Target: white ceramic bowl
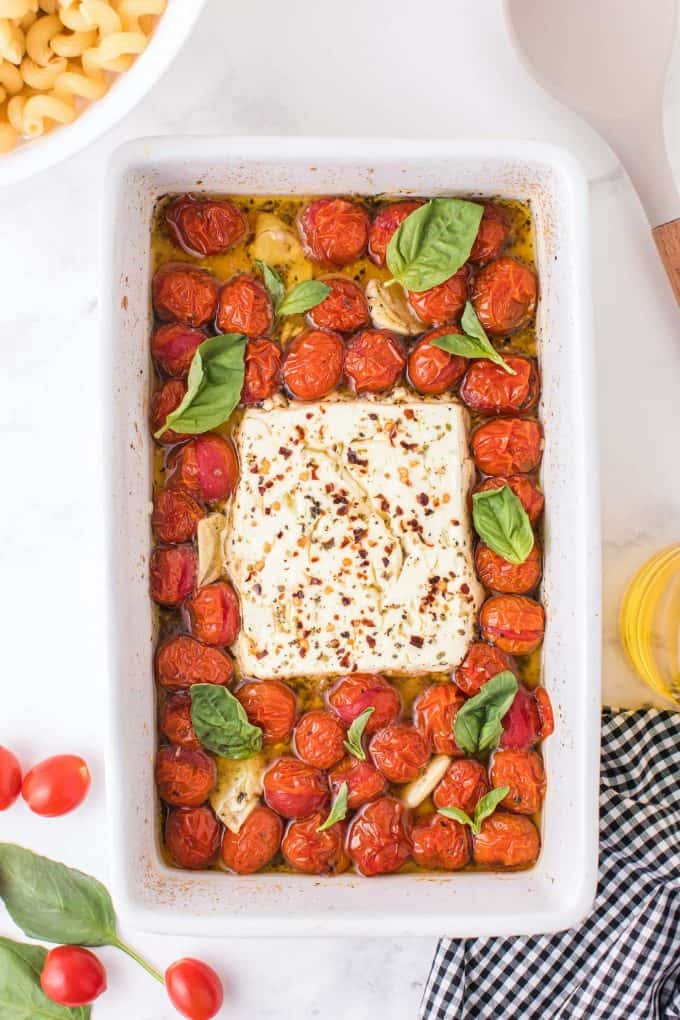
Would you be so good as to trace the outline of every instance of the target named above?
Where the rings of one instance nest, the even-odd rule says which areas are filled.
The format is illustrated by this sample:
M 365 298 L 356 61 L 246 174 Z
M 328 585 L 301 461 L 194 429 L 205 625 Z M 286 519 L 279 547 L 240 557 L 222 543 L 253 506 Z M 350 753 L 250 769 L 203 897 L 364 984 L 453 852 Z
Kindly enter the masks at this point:
M 72 124 L 57 127 L 40 138 L 21 143 L 13 150 L 0 156 L 0 187 L 23 180 L 64 160 L 85 147 L 102 135 L 126 115 L 153 86 L 169 65 L 190 33 L 207 0 L 168 0 L 167 8 L 157 24 L 146 48 L 127 72 L 114 76 L 110 89 L 102 98 L 85 106 Z

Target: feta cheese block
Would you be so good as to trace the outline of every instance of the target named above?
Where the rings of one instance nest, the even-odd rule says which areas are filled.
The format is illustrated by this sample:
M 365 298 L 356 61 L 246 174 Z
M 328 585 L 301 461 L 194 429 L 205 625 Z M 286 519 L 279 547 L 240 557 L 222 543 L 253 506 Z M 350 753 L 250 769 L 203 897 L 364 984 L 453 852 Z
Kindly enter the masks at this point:
M 422 402 L 391 404 L 359 399 L 245 411 L 235 436 L 241 463 L 240 480 L 231 502 L 225 546 L 225 568 L 241 599 L 242 628 L 233 650 L 243 674 L 255 677 L 325 676 L 355 671 L 411 674 L 449 669 L 461 661 L 474 634 L 482 592 L 474 571 L 468 498 L 473 469 L 468 447 L 467 411 L 458 403 Z

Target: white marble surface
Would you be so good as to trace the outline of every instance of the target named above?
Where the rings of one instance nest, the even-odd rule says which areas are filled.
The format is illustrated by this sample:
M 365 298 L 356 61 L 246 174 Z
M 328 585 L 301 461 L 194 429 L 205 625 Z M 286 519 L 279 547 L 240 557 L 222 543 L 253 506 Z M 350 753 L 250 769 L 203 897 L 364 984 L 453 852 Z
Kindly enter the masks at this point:
M 588 128 L 537 89 L 518 63 L 505 36 L 499 1 L 422 0 L 417 9 L 393 1 L 271 0 L 249 4 L 212 0 L 190 41 L 170 71 L 126 121 L 89 150 L 44 175 L 0 194 L 0 281 L 2 488 L 0 507 L 4 690 L 0 742 L 13 746 L 27 764 L 61 750 L 83 753 L 93 767 L 93 794 L 77 815 L 54 821 L 42 821 L 19 806 L 0 817 L 0 839 L 21 842 L 106 878 L 108 845 L 102 748 L 105 673 L 102 602 L 105 580 L 102 532 L 107 483 L 102 470 L 102 406 L 101 351 L 97 323 L 100 206 L 106 157 L 119 142 L 138 135 L 174 132 L 522 137 L 554 140 L 575 150 L 591 178 L 599 419 L 604 545 L 604 688 L 609 703 L 639 704 L 649 697 L 624 664 L 616 639 L 616 611 L 623 587 L 637 565 L 660 546 L 678 538 L 680 475 L 677 468 L 680 343 L 678 317 L 635 195 L 612 155 Z M 159 967 L 184 954 L 200 955 L 218 965 L 229 986 L 225 1017 L 295 1019 L 322 1016 L 328 1020 L 415 1017 L 435 940 L 188 940 L 129 934 Z M 105 950 L 111 990 L 95 1009 L 96 1019 L 171 1020 L 175 1015 L 158 988 L 129 962 Z M 680 170 L 680 75 L 675 71 L 668 91 L 667 126 L 676 167 Z M 10 933 L 11 923 L 2 916 L 0 930 Z

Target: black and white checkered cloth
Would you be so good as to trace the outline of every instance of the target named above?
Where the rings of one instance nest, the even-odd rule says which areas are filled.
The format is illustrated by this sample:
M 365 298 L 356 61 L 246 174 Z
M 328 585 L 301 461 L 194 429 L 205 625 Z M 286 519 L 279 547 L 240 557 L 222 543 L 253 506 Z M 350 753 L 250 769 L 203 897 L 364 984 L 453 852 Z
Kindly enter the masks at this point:
M 440 940 L 421 1004 L 421 1020 L 680 1020 L 680 713 L 648 710 L 603 714 L 600 810 L 600 854 L 598 891 L 593 911 L 581 926 L 554 935 L 463 940 Z

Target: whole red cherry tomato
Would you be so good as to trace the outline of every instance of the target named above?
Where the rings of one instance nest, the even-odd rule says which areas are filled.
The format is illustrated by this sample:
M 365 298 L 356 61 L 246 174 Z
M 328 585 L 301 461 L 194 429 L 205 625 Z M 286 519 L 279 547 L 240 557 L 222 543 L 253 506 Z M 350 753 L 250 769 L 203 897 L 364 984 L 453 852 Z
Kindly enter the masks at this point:
M 184 958 L 172 964 L 165 973 L 165 982 L 168 995 L 175 1009 L 189 1020 L 212 1020 L 221 1008 L 224 996 L 222 984 L 216 972 L 206 964 L 196 959 Z
M 201 746 L 193 727 L 191 712 L 192 699 L 188 692 L 178 692 L 167 696 L 160 707 L 159 716 L 159 727 L 160 731 L 170 743 L 179 746 L 197 749 Z
M 176 546 L 158 546 L 153 549 L 150 561 L 150 588 L 152 600 L 162 605 L 177 606 L 193 592 L 195 582 L 197 565 L 196 555 L 191 545 L 178 545 Z
M 220 649 L 208 647 L 195 639 L 185 635 L 180 635 L 164 643 L 158 650 L 156 660 L 156 674 L 159 685 L 166 689 L 186 689 L 197 683 L 211 683 L 228 686 L 232 680 L 234 669 L 232 659 Z
M 332 391 L 342 379 L 345 350 L 342 338 L 337 332 L 315 329 L 311 329 L 297 336 L 289 345 L 286 351 L 283 369 L 283 379 L 292 396 L 301 400 L 313 400 L 320 399 Z
M 156 490 L 154 497 L 154 506 L 152 518 L 152 528 L 158 540 L 164 543 L 173 544 L 190 541 L 196 533 L 198 523 L 204 516 L 203 509 L 185 489 L 171 487 L 165 487 Z
M 443 350 L 431 342 L 439 337 L 450 334 L 462 334 L 458 326 L 450 325 L 433 330 L 425 334 L 410 352 L 408 359 L 408 378 L 414 389 L 423 394 L 440 394 L 454 387 L 464 375 L 468 364 L 466 359 Z
M 484 210 L 478 232 L 469 257 L 469 261 L 479 264 L 483 264 L 499 257 L 508 240 L 509 230 L 505 213 L 502 207 L 490 202 L 484 202 Z
M 458 870 L 468 864 L 471 856 L 470 838 L 467 827 L 455 820 L 434 812 L 418 818 L 413 825 L 411 833 L 413 859 L 422 867 L 430 869 Z
M 402 723 L 394 723 L 377 732 L 372 738 L 369 747 L 370 756 L 374 764 L 390 782 L 397 783 L 409 782 L 418 776 L 430 758 L 430 752 L 427 741 L 415 727 Z
M 345 725 L 350 726 L 352 722 L 368 708 L 374 708 L 364 728 L 364 736 L 369 736 L 395 720 L 399 714 L 401 707 L 401 701 L 399 693 L 385 678 L 378 674 L 355 673 L 340 678 L 334 685 L 328 697 L 329 704 Z
M 343 783 L 347 783 L 348 791 L 348 806 L 350 810 L 354 810 L 375 799 L 385 792 L 387 785 L 387 780 L 377 768 L 369 761 L 361 761 L 349 755 L 329 771 L 328 776 L 329 784 L 333 795 L 337 796 Z
M 377 265 L 381 267 L 385 265 L 388 245 L 393 235 L 404 220 L 413 212 L 423 204 L 421 201 L 404 201 L 385 206 L 377 213 L 371 225 L 369 234 L 368 249 L 369 258 Z
M 540 848 L 540 838 L 536 827 L 528 817 L 498 810 L 482 822 L 480 834 L 472 836 L 473 844 L 473 858 L 477 865 L 490 868 L 525 868 L 534 864 L 538 856 Z
M 534 693 L 520 684 L 510 707 L 502 719 L 503 732 L 499 744 L 500 748 L 525 750 L 537 742 L 541 727 L 538 704 Z
M 469 698 L 476 695 L 487 680 L 501 672 L 507 671 L 514 672 L 515 668 L 513 662 L 507 654 L 496 647 L 482 642 L 475 642 L 470 646 L 462 663 L 455 671 L 454 678 L 457 685 Z
M 383 797 L 367 805 L 354 817 L 348 832 L 347 847 L 349 855 L 359 872 L 367 877 L 397 871 L 408 859 L 411 853 L 411 845 L 408 816 L 402 804 L 393 797 Z
M 545 613 L 540 603 L 522 595 L 498 595 L 489 599 L 483 604 L 480 614 L 480 627 L 484 638 L 490 642 L 495 643 L 501 650 L 514 655 L 528 654 L 537 649 L 542 642 L 545 624 Z
M 197 199 L 190 195 L 183 195 L 171 202 L 165 210 L 166 220 L 177 244 L 190 254 L 198 256 L 208 256 L 226 253 L 246 238 L 248 231 L 248 221 L 245 215 L 233 202 L 226 200 Z
M 472 301 L 477 315 L 484 329 L 491 335 L 500 335 L 514 332 L 528 325 L 532 318 L 536 307 L 537 295 L 537 279 L 534 271 L 510 257 L 501 257 L 487 265 L 476 274 L 472 290 Z
M 168 804 L 179 807 L 197 807 L 205 802 L 215 786 L 217 775 L 215 760 L 203 751 L 178 747 L 162 747 L 158 752 L 156 758 L 155 777 L 159 795 Z
M 279 389 L 281 378 L 281 372 L 282 354 L 280 346 L 274 341 L 267 338 L 249 339 L 246 346 L 245 357 L 245 371 L 244 382 L 241 395 L 241 404 L 250 405 L 258 403 L 269 398 Z
M 324 198 L 312 202 L 302 212 L 299 218 L 299 229 L 303 244 L 309 257 L 317 261 L 341 267 L 347 265 L 360 257 L 367 247 L 370 222 L 366 211 L 360 204 L 339 198 Z
M 199 589 L 195 596 L 186 602 L 191 624 L 191 629 L 196 638 L 210 645 L 230 645 L 235 641 L 241 625 L 240 609 L 237 595 L 231 585 L 223 581 L 217 581 Z
M 347 869 L 349 863 L 344 850 L 345 826 L 341 823 L 334 824 L 324 831 L 318 830 L 326 819 L 328 812 L 317 812 L 308 818 L 290 823 L 283 838 L 282 851 L 286 863 L 295 870 L 308 874 L 339 873 Z
M 268 292 L 261 281 L 249 274 L 242 273 L 227 282 L 220 291 L 216 321 L 216 325 L 222 333 L 237 332 L 253 338 L 266 333 L 271 329 L 273 318 L 272 302 Z
M 427 325 L 437 325 L 459 320 L 468 297 L 468 268 L 464 266 L 442 283 L 421 292 L 409 291 L 408 295 L 409 303 L 419 319 Z
M 57 947 L 49 951 L 45 959 L 40 978 L 41 987 L 45 995 L 54 1002 L 67 1007 L 75 1008 L 89 1004 L 99 997 L 107 988 L 106 970 L 100 960 L 90 950 L 77 946 L 68 945 Z
M 207 805 L 191 808 L 173 808 L 168 813 L 165 826 L 165 842 L 168 851 L 177 865 L 190 870 L 198 870 L 208 868 L 214 864 L 220 848 L 221 827 L 212 810 Z
M 536 482 L 531 476 L 523 474 L 516 474 L 505 477 L 499 476 L 487 478 L 475 487 L 474 492 L 486 491 L 500 488 L 507 485 L 521 502 L 532 524 L 536 522 L 540 517 L 544 507 L 544 497 Z
M 478 801 L 489 791 L 489 786 L 486 769 L 480 762 L 470 758 L 462 758 L 451 763 L 444 776 L 435 789 L 433 795 L 434 804 L 439 808 L 444 807 L 451 807 L 458 808 L 464 811 L 472 818 Z
M 210 432 L 192 439 L 180 448 L 172 452 L 168 459 L 168 475 L 173 485 L 178 485 L 186 489 L 200 501 L 210 503 L 220 502 L 228 498 L 235 488 L 239 477 L 239 466 L 237 454 L 232 441 Z
M 513 376 L 500 365 L 485 359 L 473 361 L 467 372 L 460 389 L 460 396 L 467 406 L 482 415 L 505 414 L 530 411 L 536 403 L 539 390 L 538 375 L 534 361 L 528 358 L 515 355 L 506 355 L 504 361 L 515 371 Z
M 492 787 L 497 788 L 507 786 L 510 790 L 501 803 L 506 810 L 521 814 L 531 815 L 539 812 L 546 788 L 546 779 L 542 759 L 535 751 L 506 749 L 500 749 L 495 751 L 492 757 L 489 773 Z
M 456 715 L 466 700 L 455 685 L 451 683 L 432 685 L 421 693 L 416 700 L 413 707 L 414 723 L 436 753 L 458 756 L 462 754 L 456 743 L 453 731 Z
M 155 330 L 151 340 L 151 350 L 152 356 L 160 368 L 169 376 L 182 379 L 187 377 L 194 354 L 198 346 L 207 339 L 207 334 L 202 330 L 191 327 L 182 323 L 172 322 L 161 326 Z
M 9 749 L 0 745 L 0 812 L 8 809 L 16 800 L 22 788 L 22 777 L 21 768 L 17 758 Z
M 315 327 L 333 330 L 345 333 L 355 331 L 368 323 L 369 317 L 368 305 L 362 288 L 351 279 L 344 277 L 329 277 L 322 280 L 330 289 L 330 293 L 315 307 L 309 313 L 309 320 Z
M 273 744 L 285 741 L 289 738 L 294 726 L 297 708 L 296 697 L 292 690 L 281 681 L 252 681 L 244 683 L 235 691 L 235 695 L 241 703 L 251 724 L 258 726 L 262 729 L 264 744 Z
M 170 445 L 182 442 L 189 438 L 189 434 L 178 432 L 170 428 L 164 428 L 168 415 L 179 407 L 186 393 L 187 387 L 185 382 L 179 379 L 169 379 L 153 393 L 150 404 L 150 425 L 155 441 L 163 445 Z
M 488 475 L 503 475 L 528 472 L 536 468 L 541 458 L 543 443 L 543 431 L 541 425 L 536 421 L 517 418 L 500 418 L 487 422 L 476 430 L 472 437 L 472 448 L 475 461 L 479 470 Z
M 478 578 L 485 587 L 496 592 L 524 594 L 532 591 L 538 585 L 541 575 L 541 556 L 536 542 L 525 561 L 520 564 L 514 564 L 504 559 L 481 541 L 475 550 L 475 565 Z
M 265 773 L 263 782 L 265 799 L 270 808 L 285 818 L 291 819 L 304 818 L 323 809 L 328 800 L 329 792 L 327 782 L 323 772 L 310 766 L 296 758 L 286 756 L 275 761 Z
M 369 392 L 374 393 L 386 391 L 393 387 L 403 372 L 406 365 L 406 358 L 403 342 L 397 335 L 387 330 L 379 329 L 369 329 L 358 333 L 351 337 L 347 345 L 345 359 L 345 373 L 357 394 Z
M 227 867 L 239 874 L 252 874 L 263 868 L 275 855 L 280 845 L 283 832 L 283 824 L 278 815 L 265 805 L 258 805 L 248 815 L 237 833 L 225 829 L 222 845 L 222 858 Z
M 345 753 L 344 744 L 346 729 L 336 716 L 324 710 L 312 710 L 301 716 L 294 730 L 294 749 L 301 759 L 314 767 L 326 770 L 338 763 Z
M 57 817 L 70 812 L 81 804 L 89 791 L 91 780 L 89 770 L 86 763 L 81 757 L 73 755 L 57 755 L 44 760 L 32 768 L 24 778 L 21 791 L 23 798 L 34 813 L 47 817 Z
M 218 292 L 218 283 L 210 273 L 193 265 L 177 262 L 164 264 L 156 273 L 152 283 L 153 306 L 158 318 L 163 321 L 179 321 L 193 327 L 200 327 L 212 321 L 217 310 Z

